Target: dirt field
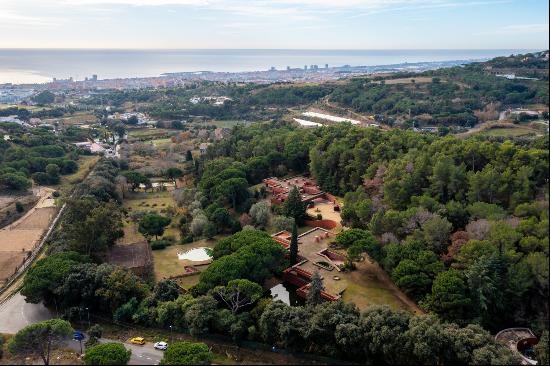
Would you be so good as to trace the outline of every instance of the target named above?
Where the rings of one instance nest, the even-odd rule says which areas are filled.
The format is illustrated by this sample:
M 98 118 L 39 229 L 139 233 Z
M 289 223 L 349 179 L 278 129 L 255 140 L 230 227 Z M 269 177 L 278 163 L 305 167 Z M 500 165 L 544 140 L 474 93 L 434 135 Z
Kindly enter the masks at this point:
M 2 285 L 5 280 L 11 276 L 14 272 L 17 266 L 13 264 L 18 264 L 23 262 L 27 255 L 27 252 L 21 251 L 17 252 L 13 251 L 4 251 L 0 253 L 0 285 Z
M 54 205 L 54 200 L 50 198 L 53 190 L 48 188 L 44 188 L 40 190 L 40 198 L 36 206 L 29 211 L 21 218 L 12 224 L 0 230 L 0 284 L 13 274 L 16 269 L 30 252 L 39 242 L 42 236 L 47 230 L 58 209 Z
M 385 84 L 389 85 L 396 84 L 409 84 L 413 83 L 412 81 L 413 79 L 415 83 L 431 83 L 433 78 L 429 77 L 412 77 L 414 78 L 409 78 L 389 79 L 385 80 Z M 373 83 L 380 83 L 380 81 L 373 81 Z

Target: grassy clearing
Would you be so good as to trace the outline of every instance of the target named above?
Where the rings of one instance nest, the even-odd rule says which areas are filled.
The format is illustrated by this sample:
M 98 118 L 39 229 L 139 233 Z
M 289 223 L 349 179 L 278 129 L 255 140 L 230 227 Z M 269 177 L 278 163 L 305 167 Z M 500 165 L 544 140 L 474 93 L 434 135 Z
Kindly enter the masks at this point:
M 239 124 L 250 125 L 252 122 L 240 120 L 211 120 L 197 125 L 213 125 L 217 127 L 218 128 L 231 128 Z
M 176 133 L 178 131 L 173 130 L 158 128 L 141 128 L 139 129 L 129 129 L 128 134 L 129 140 L 152 140 L 162 138 L 166 138 Z
M 171 193 L 167 191 L 161 191 L 159 192 L 148 193 L 144 192 L 138 192 L 134 193 L 130 192 L 128 197 L 125 197 L 123 205 L 126 208 L 130 211 L 156 211 L 160 213 L 162 210 L 167 208 L 171 206 L 177 206 L 173 199 Z
M 50 107 L 38 106 L 34 106 L 15 104 L 10 104 L 0 103 L 0 109 L 5 109 L 15 107 L 23 109 L 26 109 L 30 111 L 49 110 L 53 109 Z
M 55 120 L 59 120 L 65 124 L 68 125 L 74 125 L 92 123 L 96 122 L 97 118 L 93 113 L 85 112 L 75 112 L 77 113 L 67 115 L 60 119 L 52 119 Z
M 87 175 L 93 168 L 100 158 L 99 156 L 81 156 L 78 161 L 78 171 L 72 174 L 68 175 L 62 176 L 59 184 L 57 188 L 62 193 L 69 193 L 73 186 L 82 182 Z
M 143 235 L 139 233 L 137 224 L 133 222 L 124 220 L 124 225 L 123 229 L 124 233 L 124 236 L 119 241 L 120 244 L 129 244 L 139 242 L 146 239 Z
M 523 127 L 515 127 L 513 128 L 495 128 L 484 130 L 481 134 L 486 136 L 501 137 L 510 137 L 510 138 L 530 135 L 534 135 L 536 133 L 532 129 Z
M 162 145 L 166 145 L 172 143 L 172 142 L 171 138 L 162 138 L 160 139 L 155 139 L 151 141 L 153 145 L 157 146 L 157 147 Z
M 407 78 L 391 79 L 387 79 L 385 80 L 385 84 L 389 85 L 396 84 L 412 84 L 414 79 L 414 83 L 431 83 L 433 78 L 429 77 L 414 77 L 412 78 Z M 379 85 L 380 81 L 373 81 L 373 83 L 378 83 Z
M 195 248 L 204 247 L 213 247 L 217 240 L 215 239 L 211 240 L 203 239 L 188 244 L 174 245 L 162 250 L 153 251 L 154 265 L 154 273 L 157 281 L 167 278 L 184 274 L 185 273 L 184 266 L 191 263 L 177 259 L 177 252 L 184 252 Z M 177 279 L 181 286 L 185 288 L 189 288 L 198 282 L 198 275 Z M 205 266 L 200 266 L 201 270 L 207 267 Z M 218 236 L 217 239 L 220 239 L 224 236 Z
M 354 302 L 360 309 L 364 309 L 371 305 L 389 305 L 393 310 L 406 309 L 405 305 L 395 297 L 393 293 L 388 289 L 378 284 L 376 280 L 371 283 L 360 284 L 349 282 L 346 289 L 343 294 L 342 299 L 346 302 Z

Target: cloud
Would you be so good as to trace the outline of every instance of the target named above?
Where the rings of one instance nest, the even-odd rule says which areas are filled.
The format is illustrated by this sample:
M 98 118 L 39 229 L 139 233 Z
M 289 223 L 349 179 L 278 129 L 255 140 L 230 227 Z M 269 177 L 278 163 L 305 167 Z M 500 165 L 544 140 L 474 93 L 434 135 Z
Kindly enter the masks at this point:
M 4 9 L 0 14 L 0 26 L 21 25 L 27 26 L 46 27 L 58 26 L 65 22 L 62 19 L 56 18 L 51 18 L 23 15 L 17 12 L 11 11 Z

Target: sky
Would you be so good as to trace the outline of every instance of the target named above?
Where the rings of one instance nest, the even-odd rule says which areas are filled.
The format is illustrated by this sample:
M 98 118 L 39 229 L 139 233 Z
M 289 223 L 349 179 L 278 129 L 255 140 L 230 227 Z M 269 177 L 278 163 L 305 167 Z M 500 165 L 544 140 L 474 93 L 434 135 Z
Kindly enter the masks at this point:
M 548 49 L 549 37 L 548 0 L 542 0 L 0 0 L 0 48 L 129 48 L 194 49 L 198 48 L 267 49 Z

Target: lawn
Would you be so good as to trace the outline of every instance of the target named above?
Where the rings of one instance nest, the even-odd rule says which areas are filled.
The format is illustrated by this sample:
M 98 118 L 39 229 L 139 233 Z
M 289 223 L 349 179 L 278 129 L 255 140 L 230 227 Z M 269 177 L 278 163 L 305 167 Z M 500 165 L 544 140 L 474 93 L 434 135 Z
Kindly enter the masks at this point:
M 171 206 L 175 207 L 177 205 L 174 201 L 170 192 L 166 191 L 161 191 L 159 192 L 148 193 L 146 192 L 129 192 L 128 196 L 124 200 L 123 206 L 130 211 L 151 211 L 153 210 L 158 212 Z
M 183 244 L 173 245 L 165 249 L 153 251 L 155 277 L 157 281 L 167 278 L 181 275 L 185 273 L 184 266 L 186 263 L 183 261 L 178 259 L 177 254 L 179 252 L 184 252 L 195 248 L 204 247 L 212 247 L 216 244 L 216 239 L 211 240 L 203 239 L 187 244 Z M 198 282 L 198 275 L 178 279 L 178 283 L 185 288 L 189 288 Z M 208 266 L 200 266 L 201 271 Z M 218 240 L 225 236 L 217 236 Z
M 423 311 L 397 287 L 379 265 L 367 259 L 356 264 L 358 268 L 354 271 L 339 274 L 346 283 L 347 287 L 342 295 L 342 299 L 347 302 L 354 302 L 361 311 L 372 305 L 387 305 L 394 309 L 404 309 L 419 314 Z
M 348 283 L 347 287 L 342 296 L 343 301 L 355 303 L 360 309 L 364 309 L 372 305 L 389 305 L 393 310 L 406 309 L 405 305 L 397 299 L 395 297 L 391 291 L 386 288 L 375 283 L 367 284 L 367 286 L 349 282 Z

